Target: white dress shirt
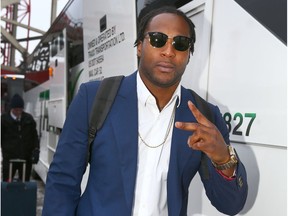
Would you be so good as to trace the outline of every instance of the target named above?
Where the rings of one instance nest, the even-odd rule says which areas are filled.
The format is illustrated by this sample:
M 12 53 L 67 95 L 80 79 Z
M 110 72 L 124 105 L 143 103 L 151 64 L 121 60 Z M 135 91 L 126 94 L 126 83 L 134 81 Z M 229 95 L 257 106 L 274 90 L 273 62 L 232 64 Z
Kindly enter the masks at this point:
M 139 124 L 138 129 L 139 133 L 138 144 L 138 162 L 137 177 L 135 191 L 135 195 L 133 212 L 133 216 L 168 216 L 167 197 L 167 177 L 169 165 L 170 154 L 172 134 L 174 126 L 174 121 L 177 97 L 180 101 L 180 84 L 167 105 L 160 112 L 157 106 L 155 98 L 146 87 L 140 77 L 138 71 L 137 78 L 137 90 L 138 98 Z

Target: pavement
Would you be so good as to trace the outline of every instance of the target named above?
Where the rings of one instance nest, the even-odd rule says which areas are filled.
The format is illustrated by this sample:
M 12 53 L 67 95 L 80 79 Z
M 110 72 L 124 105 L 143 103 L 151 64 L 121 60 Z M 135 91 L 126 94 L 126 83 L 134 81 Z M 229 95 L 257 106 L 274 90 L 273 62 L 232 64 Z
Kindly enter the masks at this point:
M 41 179 L 39 178 L 34 178 L 36 179 L 32 179 L 35 180 L 37 183 L 37 203 L 36 216 L 41 216 L 42 214 L 43 205 L 45 190 L 45 185 Z

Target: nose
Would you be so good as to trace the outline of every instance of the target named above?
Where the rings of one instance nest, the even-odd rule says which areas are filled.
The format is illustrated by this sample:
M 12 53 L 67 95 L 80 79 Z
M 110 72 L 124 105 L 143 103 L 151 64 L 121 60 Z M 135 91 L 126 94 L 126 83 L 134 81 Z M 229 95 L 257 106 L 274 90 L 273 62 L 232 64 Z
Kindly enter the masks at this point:
M 172 58 L 176 56 L 175 51 L 175 49 L 173 45 L 172 44 L 173 40 L 172 38 L 168 38 L 167 42 L 166 43 L 163 47 L 161 52 L 161 56 L 166 57 Z

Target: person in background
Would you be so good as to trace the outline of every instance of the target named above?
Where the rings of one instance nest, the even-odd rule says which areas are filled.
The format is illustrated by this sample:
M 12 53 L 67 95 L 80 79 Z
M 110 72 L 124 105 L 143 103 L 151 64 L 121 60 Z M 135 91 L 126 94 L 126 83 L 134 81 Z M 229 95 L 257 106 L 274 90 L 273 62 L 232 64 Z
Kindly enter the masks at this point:
M 19 179 L 22 179 L 23 172 L 22 167 L 23 163 L 13 163 L 12 179 L 9 179 L 9 161 L 15 159 L 26 160 L 26 164 L 25 181 L 29 181 L 32 169 L 32 164 L 37 163 L 39 159 L 39 143 L 38 134 L 36 128 L 36 122 L 30 114 L 23 111 L 24 107 L 24 101 L 19 94 L 15 94 L 12 98 L 10 104 L 10 111 L 1 115 L 1 140 L 2 162 L 2 169 L 3 173 L 2 178 L 3 181 L 12 181 L 14 177 L 17 170 L 19 175 Z
M 190 183 L 197 172 L 199 173 L 208 197 L 212 205 L 225 214 L 234 215 L 240 212 L 246 201 L 248 188 L 245 168 L 230 143 L 228 129 L 217 106 L 208 103 L 215 120 L 215 125 L 208 120 L 195 106 L 195 99 L 189 90 L 181 86 L 181 79 L 189 60 L 194 61 L 190 56 L 194 50 L 195 35 L 194 24 L 183 12 L 172 7 L 162 7 L 148 13 L 141 19 L 135 44 L 139 61 L 138 70 L 123 79 L 112 107 L 102 127 L 98 132 L 92 146 L 88 181 L 84 192 L 81 196 L 81 181 L 86 168 L 86 163 L 88 147 L 88 135 L 89 115 L 95 95 L 100 83 L 99 81 L 85 83 L 81 85 L 80 89 L 70 106 L 54 157 L 49 169 L 45 189 L 43 216 L 62 216 L 66 215 L 89 216 L 113 216 L 117 215 L 126 216 L 187 216 L 187 209 Z M 206 178 L 201 166 L 201 157 L 205 154 L 209 176 Z M 193 194 L 193 187 L 190 191 Z

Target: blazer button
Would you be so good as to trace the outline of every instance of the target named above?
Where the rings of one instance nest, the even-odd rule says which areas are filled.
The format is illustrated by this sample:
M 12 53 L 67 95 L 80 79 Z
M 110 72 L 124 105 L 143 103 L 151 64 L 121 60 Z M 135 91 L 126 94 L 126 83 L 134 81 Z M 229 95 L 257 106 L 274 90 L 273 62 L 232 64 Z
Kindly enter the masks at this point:
M 240 188 L 243 186 L 243 180 L 241 175 L 238 179 L 238 184 Z

